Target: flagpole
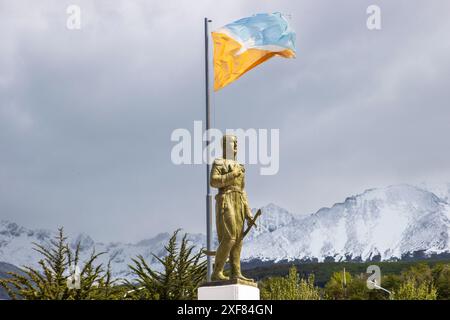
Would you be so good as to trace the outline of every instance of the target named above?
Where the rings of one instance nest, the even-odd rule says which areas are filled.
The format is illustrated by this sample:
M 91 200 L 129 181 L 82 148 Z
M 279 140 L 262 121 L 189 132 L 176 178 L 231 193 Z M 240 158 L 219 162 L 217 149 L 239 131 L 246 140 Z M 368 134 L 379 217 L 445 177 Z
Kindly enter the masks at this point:
M 210 252 L 212 251 L 212 198 L 210 184 L 210 157 L 208 147 L 210 142 L 209 131 L 211 122 L 210 107 L 210 99 L 209 76 L 209 61 L 208 38 L 209 34 L 208 27 L 208 23 L 212 21 L 205 17 L 204 20 L 205 53 L 205 88 L 206 120 L 206 130 L 207 134 L 206 147 L 207 152 L 206 177 L 207 192 L 206 197 L 206 239 L 207 251 Z M 208 253 L 207 258 L 207 281 L 210 282 L 212 273 L 212 257 Z

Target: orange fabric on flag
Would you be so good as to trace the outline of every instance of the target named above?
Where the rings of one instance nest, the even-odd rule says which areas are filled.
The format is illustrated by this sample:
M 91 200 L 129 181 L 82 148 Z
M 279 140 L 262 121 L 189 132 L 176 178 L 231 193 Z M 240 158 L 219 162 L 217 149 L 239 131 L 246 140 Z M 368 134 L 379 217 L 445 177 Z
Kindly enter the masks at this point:
M 296 55 L 293 51 L 288 49 L 280 51 L 271 51 L 252 48 L 245 50 L 241 53 L 239 53 L 242 47 L 240 43 L 223 33 L 217 32 L 212 32 L 212 36 L 214 44 L 214 51 L 213 55 L 214 61 L 214 90 L 217 91 L 240 77 L 248 71 L 276 55 L 282 56 L 290 59 Z

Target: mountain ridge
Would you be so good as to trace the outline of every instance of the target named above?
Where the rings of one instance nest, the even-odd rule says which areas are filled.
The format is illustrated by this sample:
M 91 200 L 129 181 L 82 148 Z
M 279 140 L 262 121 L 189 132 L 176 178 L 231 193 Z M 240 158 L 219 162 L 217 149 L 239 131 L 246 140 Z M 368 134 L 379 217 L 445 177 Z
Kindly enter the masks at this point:
M 347 197 L 343 202 L 336 203 L 330 207 L 324 207 L 311 214 L 305 215 L 296 215 L 272 203 L 262 208 L 263 213 L 258 224 L 259 228 L 252 231 L 246 239 L 241 258 L 244 262 L 255 261 L 327 261 L 331 259 L 339 261 L 395 260 L 421 252 L 425 255 L 437 255 L 450 252 L 450 206 L 448 202 L 450 192 L 445 192 L 447 185 L 440 189 L 439 196 L 421 186 L 402 184 L 379 188 L 370 188 L 359 194 Z M 156 270 L 159 266 L 153 254 L 160 256 L 164 254 L 164 246 L 171 235 L 165 231 L 155 236 L 133 243 L 112 242 L 108 243 L 95 242 L 89 235 L 81 233 L 70 242 L 73 248 L 79 240 L 82 248 L 81 253 L 84 258 L 95 248 L 97 252 L 107 252 L 99 259 L 106 264 L 110 258 L 114 277 L 130 278 L 128 265 L 136 255 L 142 254 Z M 47 245 L 56 232 L 41 229 L 31 230 L 11 222 L 2 220 L 0 224 L 0 260 L 17 266 L 26 265 L 36 266 L 39 256 L 32 248 L 31 242 Z M 198 248 L 205 246 L 205 236 L 201 234 L 189 234 L 189 240 Z

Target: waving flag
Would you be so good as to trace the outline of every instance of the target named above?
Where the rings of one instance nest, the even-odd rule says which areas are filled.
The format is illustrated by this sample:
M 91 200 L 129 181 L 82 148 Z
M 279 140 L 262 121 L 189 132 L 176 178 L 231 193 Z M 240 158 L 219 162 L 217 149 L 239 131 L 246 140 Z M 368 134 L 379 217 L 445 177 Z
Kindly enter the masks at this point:
M 240 77 L 248 71 L 267 60 L 276 55 L 287 58 L 291 58 L 295 57 L 295 32 L 291 30 L 287 21 L 281 13 L 274 13 L 270 14 L 258 14 L 250 17 L 244 18 L 229 24 L 212 33 L 214 45 L 214 90 L 217 91 Z

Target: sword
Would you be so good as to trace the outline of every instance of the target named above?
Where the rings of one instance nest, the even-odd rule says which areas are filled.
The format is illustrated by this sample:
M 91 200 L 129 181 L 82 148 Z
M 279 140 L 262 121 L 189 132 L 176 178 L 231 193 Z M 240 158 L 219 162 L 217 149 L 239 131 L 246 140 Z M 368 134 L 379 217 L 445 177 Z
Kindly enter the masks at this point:
M 252 227 L 257 226 L 255 222 L 262 213 L 260 208 L 257 212 L 255 215 L 252 220 L 253 221 L 248 222 L 248 224 L 246 229 L 243 234 L 243 239 L 248 234 Z M 216 251 L 212 251 L 204 250 L 203 252 L 208 256 L 214 256 L 216 255 Z
M 243 234 L 243 238 L 245 238 L 245 237 L 254 225 L 255 227 L 257 226 L 255 222 L 261 214 L 261 209 L 258 209 L 257 213 L 255 215 L 251 220 L 252 221 L 248 222 L 247 227 Z

